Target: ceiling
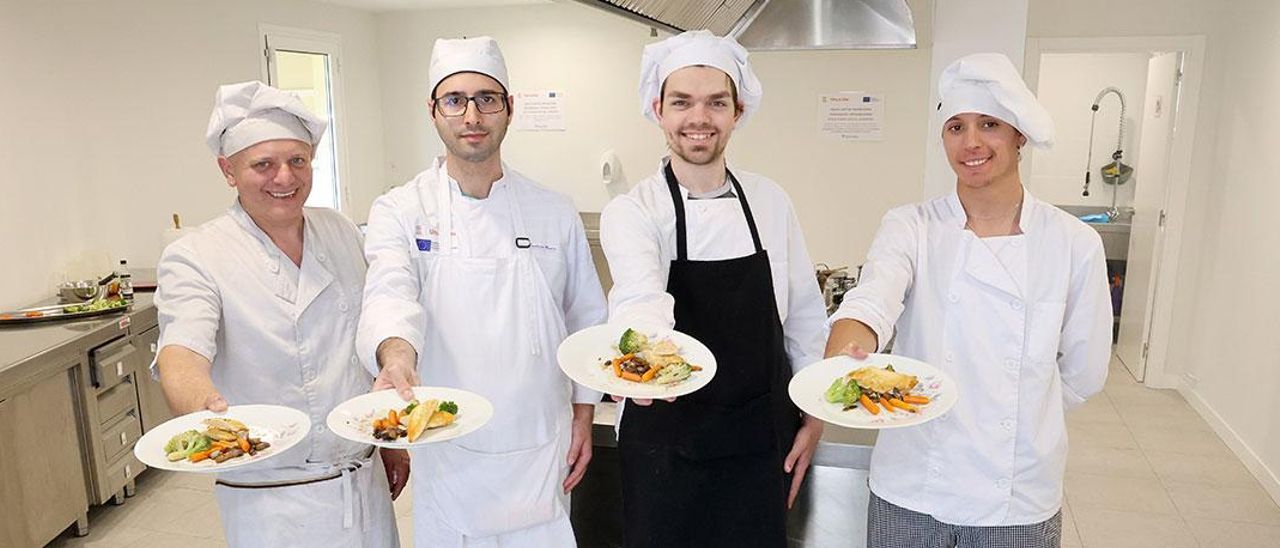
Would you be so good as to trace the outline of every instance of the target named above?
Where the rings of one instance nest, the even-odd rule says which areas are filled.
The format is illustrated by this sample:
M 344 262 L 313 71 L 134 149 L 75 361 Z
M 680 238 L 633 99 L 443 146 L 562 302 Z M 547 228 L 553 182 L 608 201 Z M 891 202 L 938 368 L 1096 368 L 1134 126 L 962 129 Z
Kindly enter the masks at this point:
M 461 8 L 491 6 L 529 5 L 536 4 L 550 4 L 553 0 L 312 0 L 318 2 L 349 7 L 368 11 L 381 12 L 428 9 Z

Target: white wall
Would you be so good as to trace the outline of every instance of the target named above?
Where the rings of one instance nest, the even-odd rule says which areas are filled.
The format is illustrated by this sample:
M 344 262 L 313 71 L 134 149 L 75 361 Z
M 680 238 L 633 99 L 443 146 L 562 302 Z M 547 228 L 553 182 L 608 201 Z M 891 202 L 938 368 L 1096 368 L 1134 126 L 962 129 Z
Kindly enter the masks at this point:
M 1274 311 L 1280 299 L 1280 236 L 1274 221 L 1280 194 L 1275 175 L 1280 172 L 1280 137 L 1272 128 L 1280 118 L 1280 107 L 1274 99 L 1280 95 L 1280 4 L 1264 0 L 1242 2 L 1226 16 L 1220 46 L 1224 51 L 1220 73 L 1223 89 L 1216 113 L 1218 132 L 1213 148 L 1213 176 L 1203 181 L 1203 242 L 1198 252 L 1187 255 L 1200 265 L 1197 276 L 1186 279 L 1195 295 L 1194 342 L 1185 346 L 1185 369 L 1199 378 L 1190 393 L 1263 465 L 1270 481 L 1264 483 L 1280 501 L 1280 400 L 1270 396 L 1280 392 L 1280 338 L 1275 337 Z
M 489 35 L 499 40 L 508 64 L 513 90 L 556 89 L 566 93 L 567 132 L 509 132 L 503 148 L 504 159 L 516 169 L 571 196 L 583 211 L 599 211 L 611 196 L 598 177 L 600 154 L 612 148 L 619 156 L 629 184 L 653 173 L 666 146 L 658 129 L 640 115 L 637 91 L 641 50 L 652 41 L 648 27 L 572 2 L 553 5 L 383 14 L 378 20 L 389 177 L 398 185 L 426 167 L 443 149 L 430 123 L 427 107 L 426 70 L 434 38 Z M 801 216 L 813 260 L 837 264 L 860 264 L 886 208 L 920 199 L 923 158 L 919 135 L 927 116 L 930 20 L 930 2 L 912 1 L 920 49 L 896 51 L 754 53 L 750 59 L 766 90 L 762 109 L 731 138 L 729 163 L 773 178 L 788 190 Z M 886 124 L 883 142 L 841 142 L 818 134 L 817 94 L 840 91 L 876 92 L 885 94 Z
M 1136 167 L 1149 57 L 1146 53 L 1061 53 L 1043 55 L 1040 62 L 1037 96 L 1052 115 L 1056 128 L 1055 143 L 1052 149 L 1034 152 L 1028 186 L 1031 192 L 1039 198 L 1054 204 L 1111 206 L 1114 192 L 1117 205 L 1127 206 L 1133 203 L 1135 179 L 1117 187 L 1104 183 L 1099 173 L 1100 167 L 1111 162 L 1111 154 L 1116 150 L 1120 103 L 1114 94 L 1108 94 L 1100 103 L 1094 132 L 1090 197 L 1082 196 L 1092 114 L 1090 107 L 1100 90 L 1112 86 L 1118 88 L 1124 96 L 1126 105 L 1123 164 Z
M 345 60 L 348 131 L 354 217 L 361 220 L 383 185 L 384 165 L 373 16 L 363 12 L 298 0 L 205 2 L 193 0 L 57 1 L 0 0 L 0 191 L 0 239 L 8 264 L 0 272 L 0 308 L 20 306 L 50 295 L 63 276 L 85 277 L 108 271 L 115 258 L 124 257 L 137 266 L 154 265 L 161 249 L 160 233 L 175 211 L 190 225 L 212 218 L 229 206 L 234 196 L 222 179 L 203 138 L 217 84 L 260 78 L 258 24 L 262 22 L 333 32 L 342 35 Z
M 1280 158 L 1275 153 L 1280 141 L 1270 127 L 1280 116 L 1274 99 L 1280 92 L 1280 71 L 1277 67 L 1277 53 L 1280 49 L 1280 5 L 1270 0 L 1201 1 L 1193 0 L 1079 0 L 1072 2 L 1033 0 L 1028 25 L 1028 37 L 1205 35 L 1205 69 L 1190 173 L 1191 181 L 1184 218 L 1169 218 L 1169 224 L 1182 223 L 1183 245 L 1176 274 L 1177 284 L 1170 313 L 1172 322 L 1167 368 L 1172 373 L 1189 373 L 1200 379 L 1183 391 L 1275 498 L 1280 501 L 1280 401 L 1270 396 L 1280 390 L 1280 339 L 1275 336 L 1271 317 L 1280 298 L 1274 281 L 1280 278 L 1280 243 L 1272 220 L 1280 192 L 1274 180 Z

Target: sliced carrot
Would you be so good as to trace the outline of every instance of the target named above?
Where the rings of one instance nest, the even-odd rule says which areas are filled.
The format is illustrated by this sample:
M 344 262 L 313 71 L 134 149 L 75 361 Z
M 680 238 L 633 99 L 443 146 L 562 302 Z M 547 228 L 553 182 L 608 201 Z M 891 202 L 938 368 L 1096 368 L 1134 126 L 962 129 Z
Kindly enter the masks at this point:
M 392 409 L 393 410 L 389 410 L 387 417 L 387 422 L 384 424 L 394 425 L 399 423 L 399 418 L 396 410 Z
M 641 377 L 641 382 L 648 382 L 654 378 L 658 372 L 660 368 L 656 367 L 650 367 Z
M 919 410 L 914 406 L 906 403 L 901 400 L 895 398 L 891 398 L 887 400 L 891 406 L 907 411 L 914 413 Z
M 241 435 L 238 439 L 238 447 L 246 453 L 250 452 L 251 446 L 248 441 L 247 436 Z
M 213 449 L 209 449 L 211 450 L 207 450 L 194 453 L 188 456 L 188 460 L 193 463 L 195 462 L 199 462 L 208 458 L 211 453 L 212 453 Z
M 880 411 L 879 406 L 872 401 L 869 397 L 865 395 L 860 396 L 859 401 L 868 411 L 874 415 L 878 415 Z
M 906 403 L 923 405 L 931 402 L 930 398 L 920 395 L 906 395 L 901 399 Z
M 616 377 L 621 377 L 623 372 L 621 367 L 622 357 L 612 360 L 612 367 Z
M 643 382 L 641 376 L 632 372 L 622 371 L 620 375 L 623 379 L 630 380 L 636 382 Z

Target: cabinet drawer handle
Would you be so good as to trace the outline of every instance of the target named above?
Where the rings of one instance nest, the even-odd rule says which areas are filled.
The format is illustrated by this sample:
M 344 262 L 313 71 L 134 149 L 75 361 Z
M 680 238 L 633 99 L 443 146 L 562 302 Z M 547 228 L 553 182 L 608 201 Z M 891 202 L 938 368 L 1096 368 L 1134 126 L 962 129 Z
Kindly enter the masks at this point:
M 127 445 L 127 433 L 125 432 L 121 432 L 120 435 L 120 439 L 121 445 Z
M 132 476 L 131 465 L 127 464 L 124 468 L 124 475 L 126 479 L 130 478 Z
M 118 377 L 123 376 L 123 363 L 122 361 L 118 361 L 115 366 L 116 372 L 116 376 Z
M 149 346 L 150 351 L 154 356 L 158 351 L 157 347 L 157 343 L 156 342 L 152 342 Z

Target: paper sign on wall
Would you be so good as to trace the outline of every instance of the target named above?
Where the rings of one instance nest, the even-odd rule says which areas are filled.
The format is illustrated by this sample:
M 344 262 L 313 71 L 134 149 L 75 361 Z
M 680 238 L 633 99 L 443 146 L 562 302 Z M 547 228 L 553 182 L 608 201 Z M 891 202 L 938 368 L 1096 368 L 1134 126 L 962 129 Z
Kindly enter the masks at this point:
M 515 110 L 512 126 L 515 130 L 526 131 L 566 131 L 564 112 L 563 93 L 553 90 L 541 90 L 539 91 L 516 91 L 515 96 Z
M 824 134 L 850 141 L 881 141 L 884 121 L 883 94 L 872 94 L 860 92 L 841 92 L 837 93 L 818 95 L 819 131 Z

